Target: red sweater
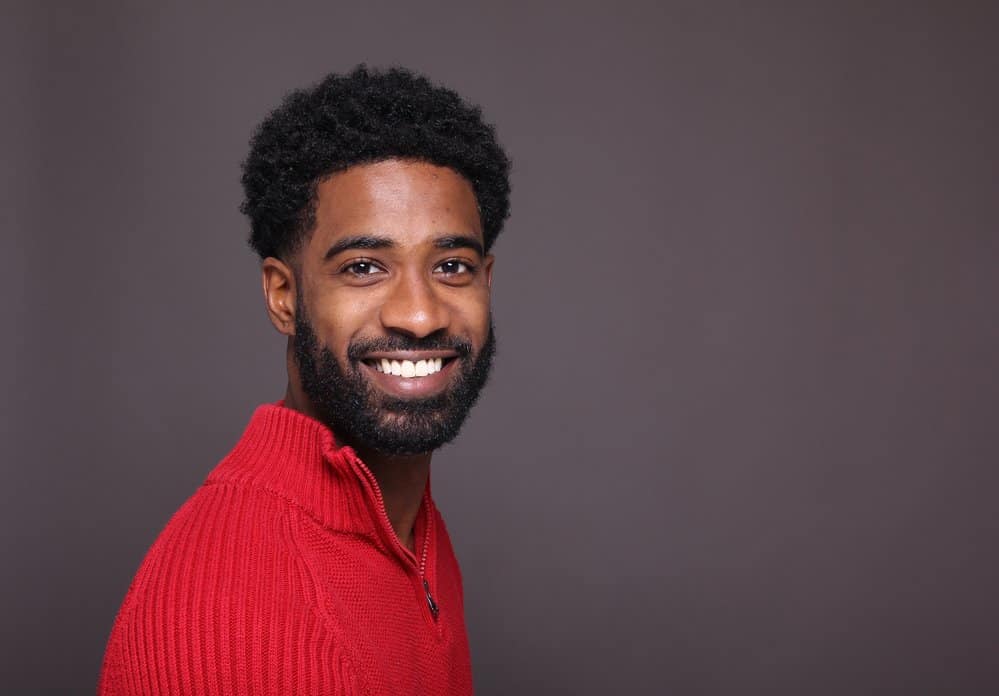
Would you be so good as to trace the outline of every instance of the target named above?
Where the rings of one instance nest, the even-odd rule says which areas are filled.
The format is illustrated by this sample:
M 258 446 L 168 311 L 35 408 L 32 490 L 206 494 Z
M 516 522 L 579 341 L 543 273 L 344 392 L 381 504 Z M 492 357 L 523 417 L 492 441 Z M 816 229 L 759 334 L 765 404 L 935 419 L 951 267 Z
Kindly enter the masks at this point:
M 349 447 L 337 447 L 329 430 L 316 421 L 278 404 L 258 408 L 240 442 L 169 522 L 146 556 L 120 609 L 109 640 L 99 686 L 100 695 L 259 694 L 302 695 L 467 694 L 472 692 L 470 659 L 464 623 L 460 572 L 442 520 L 427 490 L 415 528 L 416 554 L 402 546 L 390 525 L 375 478 Z

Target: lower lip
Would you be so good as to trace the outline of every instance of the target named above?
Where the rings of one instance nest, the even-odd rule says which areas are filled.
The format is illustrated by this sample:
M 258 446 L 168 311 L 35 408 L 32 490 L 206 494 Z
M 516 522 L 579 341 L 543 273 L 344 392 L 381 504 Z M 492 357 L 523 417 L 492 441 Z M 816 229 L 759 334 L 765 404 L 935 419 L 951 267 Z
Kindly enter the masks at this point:
M 370 380 L 382 391 L 398 397 L 415 399 L 433 396 L 443 391 L 450 381 L 452 372 L 459 359 L 452 359 L 444 364 L 441 370 L 426 376 L 409 378 L 383 373 L 366 363 L 360 363 L 362 368 L 367 373 Z

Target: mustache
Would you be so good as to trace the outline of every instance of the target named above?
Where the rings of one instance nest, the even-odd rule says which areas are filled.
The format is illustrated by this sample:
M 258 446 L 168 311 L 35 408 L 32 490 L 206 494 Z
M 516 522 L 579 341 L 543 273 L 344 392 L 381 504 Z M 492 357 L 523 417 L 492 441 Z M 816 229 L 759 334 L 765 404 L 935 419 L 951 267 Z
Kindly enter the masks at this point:
M 472 352 L 471 342 L 466 339 L 439 332 L 421 338 L 417 338 L 401 335 L 397 335 L 368 339 L 359 339 L 348 345 L 347 358 L 353 362 L 359 361 L 363 356 L 372 352 L 450 350 L 454 350 L 462 359 L 470 356 Z

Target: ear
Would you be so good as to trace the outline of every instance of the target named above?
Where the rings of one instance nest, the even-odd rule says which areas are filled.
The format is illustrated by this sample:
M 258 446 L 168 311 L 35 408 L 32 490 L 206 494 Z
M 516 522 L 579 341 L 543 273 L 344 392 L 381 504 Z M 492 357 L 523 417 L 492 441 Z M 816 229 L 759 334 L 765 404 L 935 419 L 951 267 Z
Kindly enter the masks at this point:
M 261 264 L 262 282 L 265 304 L 270 320 L 278 332 L 286 336 L 294 336 L 296 299 L 296 292 L 295 275 L 292 269 L 284 262 L 274 257 L 266 257 Z
M 483 261 L 483 267 L 486 275 L 487 287 L 491 288 L 492 280 L 492 274 L 495 257 L 491 254 L 487 254 Z

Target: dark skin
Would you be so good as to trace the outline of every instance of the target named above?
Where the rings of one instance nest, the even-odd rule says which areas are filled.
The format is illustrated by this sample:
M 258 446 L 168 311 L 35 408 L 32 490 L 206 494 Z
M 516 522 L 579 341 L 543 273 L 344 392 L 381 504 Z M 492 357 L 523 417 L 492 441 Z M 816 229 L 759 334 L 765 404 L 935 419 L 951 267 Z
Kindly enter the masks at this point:
M 390 160 L 352 167 L 319 183 L 315 227 L 293 257 L 285 260 L 269 257 L 262 262 L 262 280 L 267 312 L 276 329 L 288 338 L 287 362 L 289 379 L 284 405 L 317 419 L 319 413 L 303 390 L 293 354 L 296 302 L 300 295 L 317 336 L 343 366 L 348 366 L 347 347 L 356 339 L 378 338 L 396 334 L 420 338 L 439 332 L 468 339 L 477 353 L 488 338 L 492 256 L 482 253 L 483 235 L 475 195 L 469 182 L 452 170 L 421 162 Z M 339 441 L 351 445 L 374 475 L 381 490 L 388 518 L 401 543 L 414 550 L 413 530 L 429 475 L 432 452 L 408 456 L 389 456 L 335 433 Z M 427 397 L 448 388 L 451 373 L 447 370 L 419 379 L 383 374 L 362 363 L 358 368 L 378 393 L 399 397 Z M 434 355 L 407 354 L 372 357 L 417 361 Z M 385 413 L 382 424 L 390 428 L 396 415 Z

